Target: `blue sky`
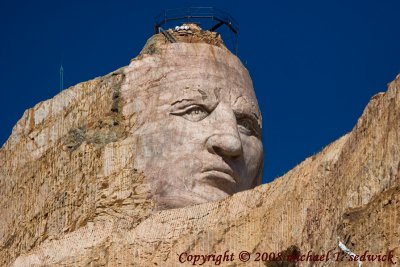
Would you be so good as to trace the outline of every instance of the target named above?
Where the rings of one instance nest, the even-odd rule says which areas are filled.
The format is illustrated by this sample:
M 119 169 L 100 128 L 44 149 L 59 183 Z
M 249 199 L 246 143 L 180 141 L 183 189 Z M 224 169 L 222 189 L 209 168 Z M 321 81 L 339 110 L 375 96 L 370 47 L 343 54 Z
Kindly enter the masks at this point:
M 136 56 L 153 32 L 153 17 L 167 8 L 198 6 L 215 6 L 228 12 L 240 23 L 239 38 L 239 56 L 251 74 L 263 116 L 263 130 L 265 157 L 264 183 L 283 174 L 306 158 L 321 150 L 325 146 L 351 130 L 371 97 L 378 92 L 385 91 L 387 85 L 400 71 L 400 41 L 398 13 L 400 9 L 400 0 L 367 1 L 299 1 L 293 0 L 271 1 L 63 1 L 40 1 L 8 1 L 0 8 L 0 27 L 2 36 L 0 44 L 0 88 L 2 96 L 0 100 L 0 144 L 4 143 L 10 134 L 13 126 L 26 110 L 40 101 L 53 97 L 59 90 L 59 68 L 62 60 L 64 68 L 64 83 L 66 87 L 103 75 L 128 64 L 130 59 Z

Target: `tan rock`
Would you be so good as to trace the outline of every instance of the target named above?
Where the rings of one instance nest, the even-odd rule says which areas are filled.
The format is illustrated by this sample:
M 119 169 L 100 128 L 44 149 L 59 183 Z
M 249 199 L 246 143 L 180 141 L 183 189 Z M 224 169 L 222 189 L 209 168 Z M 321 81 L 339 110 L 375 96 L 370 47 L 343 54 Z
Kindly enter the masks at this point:
M 400 252 L 399 236 L 400 160 L 400 79 L 393 80 L 387 92 L 373 97 L 353 130 L 271 183 L 238 193 L 219 201 L 171 210 L 156 211 L 154 202 L 149 197 L 152 186 L 143 173 L 137 169 L 138 146 L 133 134 L 136 127 L 142 123 L 138 112 L 155 99 L 137 102 L 123 91 L 128 78 L 138 86 L 149 86 L 159 78 L 152 72 L 146 77 L 146 69 L 137 68 L 144 73 L 135 77 L 130 71 L 133 66 L 144 64 L 157 67 L 163 62 L 158 59 L 165 49 L 179 54 L 182 48 L 200 51 L 217 51 L 215 57 L 223 62 L 226 50 L 202 43 L 185 43 L 169 44 L 159 39 L 151 49 L 145 48 L 141 55 L 128 66 L 105 76 L 71 87 L 53 98 L 27 110 L 0 151 L 0 209 L 2 216 L 0 223 L 0 266 L 189 266 L 192 262 L 179 263 L 179 255 L 198 255 L 234 253 L 233 261 L 222 262 L 222 266 L 262 266 L 264 262 L 255 262 L 256 252 L 280 252 L 297 247 L 301 254 L 311 251 L 318 254 L 340 252 L 338 245 L 342 241 L 353 253 L 362 254 L 367 250 L 371 253 L 383 254 L 392 249 L 398 263 Z M 354 262 L 331 262 L 317 262 L 316 266 L 355 266 Z M 244 250 L 251 252 L 251 259 L 246 263 L 239 261 L 239 253 Z M 228 66 L 235 70 L 240 62 L 227 57 Z M 379 266 L 376 261 L 365 266 Z M 308 266 L 309 262 L 301 262 L 300 266 Z

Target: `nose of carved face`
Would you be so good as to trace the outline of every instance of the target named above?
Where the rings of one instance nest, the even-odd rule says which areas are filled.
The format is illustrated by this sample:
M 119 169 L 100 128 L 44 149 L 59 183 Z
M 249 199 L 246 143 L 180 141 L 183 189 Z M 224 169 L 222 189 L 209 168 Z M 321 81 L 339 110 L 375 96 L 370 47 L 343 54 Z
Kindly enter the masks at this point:
M 207 139 L 206 145 L 207 149 L 210 153 L 216 154 L 223 158 L 235 158 L 239 157 L 242 153 L 242 144 L 240 139 L 238 136 L 228 133 L 224 133 L 220 134 L 215 134 L 211 136 Z
M 243 152 L 242 142 L 239 135 L 237 128 L 237 124 L 235 115 L 230 105 L 223 102 L 221 102 L 214 111 L 212 115 L 214 117 L 215 123 L 213 122 L 214 128 L 210 135 L 206 141 L 206 147 L 209 152 L 217 155 L 225 159 L 233 159 L 239 157 Z

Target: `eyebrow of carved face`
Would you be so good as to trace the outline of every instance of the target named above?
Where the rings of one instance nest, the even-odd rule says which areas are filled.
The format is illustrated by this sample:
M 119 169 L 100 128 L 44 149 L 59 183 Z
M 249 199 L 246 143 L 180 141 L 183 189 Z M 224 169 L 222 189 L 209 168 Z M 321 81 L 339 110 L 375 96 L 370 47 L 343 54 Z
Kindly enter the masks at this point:
M 255 136 L 256 136 L 260 139 L 261 139 L 262 133 L 260 121 L 255 113 L 244 113 L 236 111 L 234 111 L 235 115 L 238 125 L 242 124 L 242 121 L 250 120 L 252 125 L 251 126 L 251 127 L 254 132 Z
M 187 99 L 186 98 L 184 99 L 178 100 L 174 102 L 171 104 L 172 108 L 172 111 L 187 107 L 191 105 L 199 105 L 205 108 L 208 112 L 212 112 L 219 102 L 217 101 L 208 101 L 201 98 L 202 97 L 199 98 L 195 97 L 197 98 Z
M 192 104 L 198 104 L 202 106 L 208 110 L 210 112 L 218 105 L 219 101 L 219 97 L 214 93 L 214 96 L 209 94 L 201 89 L 197 89 L 196 91 L 190 91 L 190 94 L 186 93 L 186 96 L 184 92 L 182 96 L 177 100 L 170 104 L 174 108 L 172 109 L 177 109 L 185 107 Z
M 259 116 L 258 116 L 256 112 L 252 111 L 251 112 L 251 108 L 245 108 L 237 109 L 233 107 L 232 108 L 234 112 L 236 117 L 246 117 L 250 118 L 255 121 L 255 124 L 256 122 L 261 129 L 261 120 Z

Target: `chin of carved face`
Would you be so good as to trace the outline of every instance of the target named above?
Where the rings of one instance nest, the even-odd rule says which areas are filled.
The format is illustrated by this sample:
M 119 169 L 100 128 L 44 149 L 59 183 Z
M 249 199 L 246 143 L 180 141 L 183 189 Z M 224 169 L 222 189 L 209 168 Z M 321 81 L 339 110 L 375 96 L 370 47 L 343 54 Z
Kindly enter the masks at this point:
M 156 85 L 148 88 L 135 95 L 134 101 L 136 106 L 145 106 L 138 118 L 139 127 L 133 132 L 137 137 L 137 149 L 136 167 L 144 172 L 151 182 L 154 200 L 160 208 L 175 208 L 222 199 L 237 192 L 254 187 L 259 181 L 262 163 L 261 118 L 251 81 L 247 72 L 233 55 L 225 61 L 210 61 L 207 57 L 193 56 L 193 52 L 185 51 L 193 58 L 189 61 L 185 58 L 175 58 L 175 68 L 166 70 L 158 69 L 162 74 Z

